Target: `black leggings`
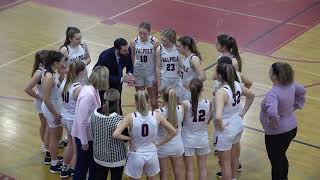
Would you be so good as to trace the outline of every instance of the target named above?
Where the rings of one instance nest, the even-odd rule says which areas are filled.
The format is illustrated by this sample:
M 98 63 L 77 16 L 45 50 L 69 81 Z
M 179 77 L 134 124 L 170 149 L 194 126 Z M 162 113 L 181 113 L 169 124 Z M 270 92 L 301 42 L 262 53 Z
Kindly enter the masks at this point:
M 291 142 L 296 135 L 297 131 L 297 128 L 294 129 L 288 132 L 282 134 L 272 135 L 265 135 L 265 143 L 269 159 L 271 163 L 272 169 L 272 180 L 284 180 L 288 179 L 288 172 L 289 164 L 286 156 L 286 152 Z
M 96 164 L 96 175 L 95 173 L 96 180 L 106 180 L 108 175 L 109 169 L 111 172 L 111 180 L 121 180 L 122 178 L 124 166 L 111 168 L 99 165 L 100 164 Z

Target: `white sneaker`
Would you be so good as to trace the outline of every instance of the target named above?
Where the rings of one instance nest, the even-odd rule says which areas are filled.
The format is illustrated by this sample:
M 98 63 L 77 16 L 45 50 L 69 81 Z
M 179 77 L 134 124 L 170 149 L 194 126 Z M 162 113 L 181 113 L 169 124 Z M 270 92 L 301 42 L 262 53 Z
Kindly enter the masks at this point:
M 46 149 L 44 144 L 42 144 L 40 148 L 40 151 L 44 153 L 46 152 Z

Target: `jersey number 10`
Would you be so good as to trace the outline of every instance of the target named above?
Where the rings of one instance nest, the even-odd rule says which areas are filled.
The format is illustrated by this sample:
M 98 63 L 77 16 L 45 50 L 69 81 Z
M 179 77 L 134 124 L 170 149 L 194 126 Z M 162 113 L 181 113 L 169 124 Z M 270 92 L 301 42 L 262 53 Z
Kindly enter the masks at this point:
M 143 56 L 142 54 L 140 57 L 140 61 L 143 62 L 147 63 L 145 62 L 147 62 L 147 58 L 149 58 L 145 55 Z

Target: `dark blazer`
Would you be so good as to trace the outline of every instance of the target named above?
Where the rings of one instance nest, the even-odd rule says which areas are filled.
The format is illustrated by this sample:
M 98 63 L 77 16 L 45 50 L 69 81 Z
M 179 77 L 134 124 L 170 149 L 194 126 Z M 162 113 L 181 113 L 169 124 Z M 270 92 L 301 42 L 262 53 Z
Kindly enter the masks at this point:
M 126 73 L 130 73 L 129 72 L 133 74 L 133 67 L 131 55 L 131 50 L 129 47 L 129 54 L 126 56 L 120 56 L 118 65 L 117 60 L 115 53 L 115 49 L 114 47 L 106 50 L 101 53 L 99 57 L 98 61 L 95 66 L 104 66 L 108 68 L 109 70 L 109 84 L 110 88 L 114 88 L 119 90 L 120 92 L 122 89 L 122 83 L 120 83 L 120 80 L 122 76 L 123 78 L 123 74 L 122 72 L 125 67 L 126 69 Z

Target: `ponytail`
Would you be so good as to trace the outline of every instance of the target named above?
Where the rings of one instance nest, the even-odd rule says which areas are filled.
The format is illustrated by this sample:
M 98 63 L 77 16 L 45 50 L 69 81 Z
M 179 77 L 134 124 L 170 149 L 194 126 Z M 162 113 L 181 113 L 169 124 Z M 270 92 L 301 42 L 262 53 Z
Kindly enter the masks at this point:
M 104 94 L 104 98 L 106 102 L 105 101 L 104 107 L 105 113 L 107 116 L 114 112 L 117 112 L 115 113 L 120 114 L 119 99 L 120 101 L 120 94 L 118 90 L 113 88 L 109 88 Z M 109 108 L 109 103 L 112 104 L 110 106 Z
M 69 71 L 67 75 L 66 82 L 63 89 L 63 93 L 66 94 L 70 85 L 76 81 L 78 77 L 79 73 L 85 69 L 85 64 L 81 61 L 76 61 L 70 64 L 69 65 Z
M 200 60 L 202 60 L 201 55 L 197 48 L 196 44 L 193 38 L 187 36 L 183 36 L 179 38 L 178 41 L 184 46 L 188 47 L 189 50 L 198 57 L 199 57 Z
M 149 99 L 148 94 L 144 91 L 140 90 L 135 93 L 135 98 L 136 108 L 139 113 L 143 116 L 147 116 L 149 112 L 148 99 Z
M 197 117 L 197 112 L 199 97 L 203 89 L 203 82 L 198 78 L 194 78 L 196 79 L 191 80 L 190 84 L 191 98 L 192 111 L 192 115 L 194 119 L 194 121 Z
M 170 122 L 172 126 L 177 127 L 177 111 L 176 113 L 177 105 L 177 97 L 175 92 L 174 89 L 168 88 L 170 87 L 165 87 L 162 91 L 162 95 L 163 101 L 167 103 L 168 105 L 167 114 L 167 118 L 169 122 Z
M 238 48 L 236 40 L 232 37 L 230 37 L 232 44 L 232 48 L 231 46 L 230 53 L 234 56 L 232 57 L 236 58 L 238 64 L 239 72 L 242 72 L 242 62 L 241 58 L 239 54 Z
M 66 38 L 64 44 L 59 48 L 61 49 L 62 47 L 66 47 L 71 43 L 70 38 L 71 40 L 74 36 L 76 34 L 80 33 L 80 30 L 78 28 L 74 27 L 68 27 L 65 34 L 66 34 Z
M 49 51 L 45 50 L 41 50 L 37 52 L 36 52 L 35 56 L 35 60 L 33 65 L 33 69 L 31 74 L 31 78 L 32 77 L 37 69 L 39 69 L 40 65 L 44 65 L 44 63 L 49 53 Z
M 235 94 L 235 84 L 234 86 L 235 78 L 235 68 L 231 65 L 233 64 L 218 64 L 217 69 L 217 74 L 221 76 L 222 80 L 223 81 L 227 82 L 227 83 L 230 87 L 232 91 L 233 94 Z
M 224 56 L 223 56 L 219 58 L 218 61 L 218 65 L 221 64 L 231 64 L 232 66 L 232 61 L 230 57 Z M 240 83 L 240 81 L 236 71 L 234 67 L 233 66 L 234 72 L 234 77 L 235 81 L 236 81 Z
M 242 61 L 240 56 L 238 50 L 237 42 L 236 42 L 235 38 L 234 38 L 230 36 L 225 34 L 220 34 L 222 35 L 217 36 L 217 42 L 222 46 L 220 47 L 225 47 L 228 52 L 233 55 L 234 58 L 236 58 L 238 64 L 239 72 L 243 71 L 242 70 Z

